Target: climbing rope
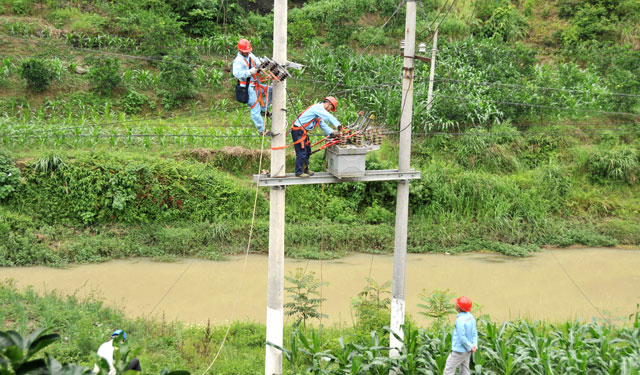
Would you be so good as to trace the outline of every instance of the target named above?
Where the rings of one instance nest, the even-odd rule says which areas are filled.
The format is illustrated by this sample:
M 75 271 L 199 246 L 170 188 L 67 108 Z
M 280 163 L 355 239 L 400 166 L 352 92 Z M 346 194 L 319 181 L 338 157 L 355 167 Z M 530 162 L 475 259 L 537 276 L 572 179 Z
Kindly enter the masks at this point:
M 208 366 L 201 374 L 204 375 L 209 371 L 218 358 L 226 342 L 226 340 L 229 334 L 232 323 L 235 316 L 239 300 L 245 277 L 247 263 L 254 227 L 258 196 L 259 195 L 260 179 L 262 168 L 265 135 L 263 133 L 261 140 L 261 145 L 258 169 L 258 179 L 257 177 L 252 215 L 248 240 L 244 258 L 240 281 L 228 326 L 226 330 L 217 352 L 213 359 Z M 267 105 L 264 117 L 265 128 L 266 128 L 268 107 Z M 271 99 L 267 94 L 267 103 L 270 103 Z

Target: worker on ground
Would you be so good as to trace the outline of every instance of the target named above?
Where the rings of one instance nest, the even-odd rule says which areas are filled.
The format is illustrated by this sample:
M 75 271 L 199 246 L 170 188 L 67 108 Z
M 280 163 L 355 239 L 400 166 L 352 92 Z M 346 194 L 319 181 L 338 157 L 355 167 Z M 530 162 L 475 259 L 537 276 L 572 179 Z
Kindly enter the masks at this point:
M 273 136 L 272 131 L 266 131 L 263 117 L 268 114 L 268 108 L 271 103 L 272 93 L 272 87 L 262 83 L 266 81 L 259 73 L 258 68 L 261 63 L 260 59 L 251 53 L 252 49 L 250 42 L 246 39 L 240 39 L 237 46 L 239 52 L 234 60 L 232 70 L 233 74 L 238 80 L 240 85 L 249 85 L 248 90 L 248 100 L 247 104 L 251 110 L 251 117 L 260 135 Z
M 105 359 L 109 366 L 109 375 L 116 375 L 116 371 L 114 363 L 114 340 L 120 336 L 122 337 L 122 342 L 125 342 L 127 338 L 126 332 L 120 329 L 118 329 L 112 333 L 110 340 L 102 344 L 99 348 L 97 352 L 98 356 Z M 132 370 L 136 371 L 141 372 L 141 368 L 139 360 L 137 358 L 133 358 L 129 363 L 126 368 L 126 370 Z M 100 371 L 99 367 L 95 364 L 93 371 L 94 374 L 96 374 Z
M 456 309 L 458 313 L 452 337 L 452 350 L 447 359 L 443 375 L 455 375 L 457 367 L 460 367 L 460 375 L 470 375 L 470 370 L 469 366 L 472 353 L 476 352 L 478 339 L 476 323 L 475 319 L 470 312 L 472 305 L 471 301 L 468 297 L 462 296 L 456 299 Z
M 337 108 L 337 100 L 332 96 L 328 96 L 320 103 L 315 104 L 309 107 L 298 116 L 292 125 L 291 132 L 292 137 L 296 154 L 295 176 L 300 177 L 308 177 L 314 174 L 308 167 L 311 154 L 311 145 L 307 133 L 313 130 L 318 124 L 326 135 L 332 137 L 337 134 L 328 124 L 329 123 L 337 130 L 341 130 L 341 123 L 328 111 L 335 112 Z

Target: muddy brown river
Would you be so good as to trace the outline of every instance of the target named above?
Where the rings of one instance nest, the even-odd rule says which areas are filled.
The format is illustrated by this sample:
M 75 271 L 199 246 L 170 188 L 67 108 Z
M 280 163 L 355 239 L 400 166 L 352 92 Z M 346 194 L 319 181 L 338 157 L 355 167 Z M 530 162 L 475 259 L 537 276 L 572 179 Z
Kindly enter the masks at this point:
M 640 300 L 640 250 L 608 249 L 563 249 L 544 251 L 528 258 L 515 258 L 479 253 L 450 256 L 441 254 L 409 254 L 407 263 L 406 302 L 407 312 L 419 322 L 425 321 L 419 315 L 419 295 L 422 290 L 447 289 L 454 293 L 467 295 L 496 321 L 518 318 L 553 321 L 579 318 L 589 320 L 602 315 L 620 320 L 633 313 Z M 242 283 L 244 256 L 231 257 L 228 261 L 182 260 L 171 264 L 142 259 L 113 261 L 100 264 L 77 265 L 64 269 L 40 267 L 0 268 L 0 280 L 12 278 L 20 289 L 31 285 L 37 290 L 56 290 L 63 294 L 75 294 L 80 297 L 95 294 L 110 305 L 121 307 L 129 317 L 150 316 L 193 323 L 225 323 L 232 320 L 266 321 L 267 256 L 249 255 Z M 381 283 L 392 279 L 393 256 L 357 254 L 333 261 L 311 261 L 287 259 L 284 270 L 291 273 L 298 267 L 306 268 L 330 284 L 322 289 L 322 296 L 326 299 L 321 310 L 330 317 L 323 322 L 334 324 L 352 323 L 351 300 L 366 284 L 365 278 L 369 276 Z

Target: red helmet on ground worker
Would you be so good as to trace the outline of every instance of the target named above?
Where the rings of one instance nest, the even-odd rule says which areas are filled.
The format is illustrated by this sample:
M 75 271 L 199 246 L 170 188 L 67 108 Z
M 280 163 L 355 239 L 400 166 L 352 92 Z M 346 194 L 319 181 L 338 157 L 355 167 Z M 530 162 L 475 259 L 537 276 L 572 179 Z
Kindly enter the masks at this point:
M 469 298 L 465 296 L 460 297 L 456 299 L 456 304 L 459 308 L 459 309 L 463 311 L 468 312 L 471 310 L 472 306 L 472 302 Z
M 332 112 L 335 112 L 337 108 L 337 102 L 336 98 L 332 96 L 328 96 L 322 101 L 324 102 L 328 102 L 333 105 L 331 106 L 333 107 Z
M 249 40 L 243 38 L 238 41 L 238 45 L 237 46 L 239 51 L 242 52 L 251 52 L 252 50 L 252 48 Z

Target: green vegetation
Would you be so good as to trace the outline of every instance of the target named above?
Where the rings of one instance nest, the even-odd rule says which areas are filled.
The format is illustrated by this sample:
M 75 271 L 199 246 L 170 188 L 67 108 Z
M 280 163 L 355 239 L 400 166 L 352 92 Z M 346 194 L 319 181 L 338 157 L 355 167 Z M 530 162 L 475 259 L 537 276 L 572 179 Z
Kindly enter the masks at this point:
M 298 327 L 302 322 L 302 327 L 306 332 L 306 324 L 309 319 L 319 319 L 328 316 L 320 312 L 321 303 L 327 299 L 321 297 L 320 288 L 327 285 L 328 283 L 319 281 L 315 279 L 315 272 L 306 273 L 303 268 L 297 268 L 295 273 L 285 277 L 286 281 L 294 285 L 286 287 L 284 287 L 292 301 L 285 304 L 284 307 L 287 316 L 293 316 L 296 320 L 293 326 Z
M 55 331 L 44 336 L 37 330 L 27 344 L 43 350 L 30 350 L 31 356 L 22 360 L 52 363 L 53 358 L 70 370 L 75 367 L 80 374 L 83 366 L 92 368 L 98 346 L 108 339 L 115 328 L 126 330 L 128 338 L 126 350 L 133 351 L 140 360 L 144 373 L 158 373 L 164 368 L 184 369 L 196 374 L 204 371 L 217 353 L 227 330 L 227 326 L 200 326 L 162 320 L 128 319 L 118 310 L 106 307 L 96 298 L 63 297 L 52 291 L 40 295 L 31 289 L 20 291 L 11 283 L 1 283 L 0 288 L 0 321 L 5 332 L 0 331 L 0 359 L 12 357 L 17 352 L 1 350 L 8 345 L 3 336 L 13 330 L 25 335 L 39 327 L 54 327 Z M 640 364 L 640 328 L 638 312 L 631 317 L 631 323 L 618 326 L 606 323 L 565 322 L 561 323 L 514 321 L 499 324 L 484 316 L 478 319 L 479 349 L 475 356 L 473 374 L 600 373 L 635 375 Z M 374 321 L 363 312 L 383 311 L 388 302 L 381 292 L 386 287 L 369 282 L 370 286 L 361 293 L 355 308 L 360 314 L 355 326 L 309 328 L 303 333 L 291 326 L 285 327 L 283 355 L 285 359 L 284 374 L 324 373 L 329 374 L 387 374 L 392 367 L 404 374 L 436 374 L 441 372 L 451 347 L 451 323 L 419 329 L 413 322 L 405 326 L 404 349 L 396 359 L 388 358 L 388 319 Z M 219 356 L 210 369 L 212 374 L 259 373 L 264 367 L 265 326 L 261 324 L 246 322 L 233 322 Z M 5 371 L 6 362 L 0 360 L 0 372 L 4 374 L 18 374 L 22 372 Z M 361 319 L 365 319 L 370 330 L 363 332 Z M 446 312 L 444 308 L 437 308 L 439 317 Z M 38 344 L 46 339 L 51 345 Z M 431 296 L 435 301 L 441 297 Z
M 63 264 L 136 256 L 167 258 L 190 255 L 217 260 L 245 249 L 254 193 L 250 176 L 269 163 L 245 107 L 232 99 L 234 80 L 229 72 L 239 36 L 250 38 L 257 56 L 270 55 L 274 15 L 249 12 L 236 1 L 156 1 L 144 0 L 71 2 L 66 0 L 0 0 L 0 88 L 0 232 L 9 240 L 0 243 L 0 265 Z M 493 251 L 516 256 L 528 255 L 544 245 L 640 245 L 640 136 L 639 8 L 634 0 L 589 1 L 579 7 L 574 0 L 538 1 L 487 0 L 450 2 L 425 1 L 418 14 L 418 41 L 429 42 L 436 24 L 440 33 L 433 104 L 427 101 L 429 64 L 416 64 L 412 166 L 422 171 L 422 180 L 411 182 L 409 252 Z M 289 58 L 306 66 L 288 81 L 287 121 L 328 92 L 340 97 L 338 117 L 347 124 L 362 109 L 376 114 L 376 125 L 388 133 L 382 149 L 368 156 L 367 169 L 395 168 L 401 103 L 398 45 L 404 34 L 404 10 L 393 0 L 319 0 L 296 2 L 289 11 Z M 351 252 L 391 252 L 394 232 L 395 183 L 379 183 L 289 187 L 287 202 L 287 256 L 322 259 L 335 258 Z M 259 192 L 252 252 L 267 252 L 268 193 Z M 321 153 L 311 158 L 311 170 L 324 170 Z

